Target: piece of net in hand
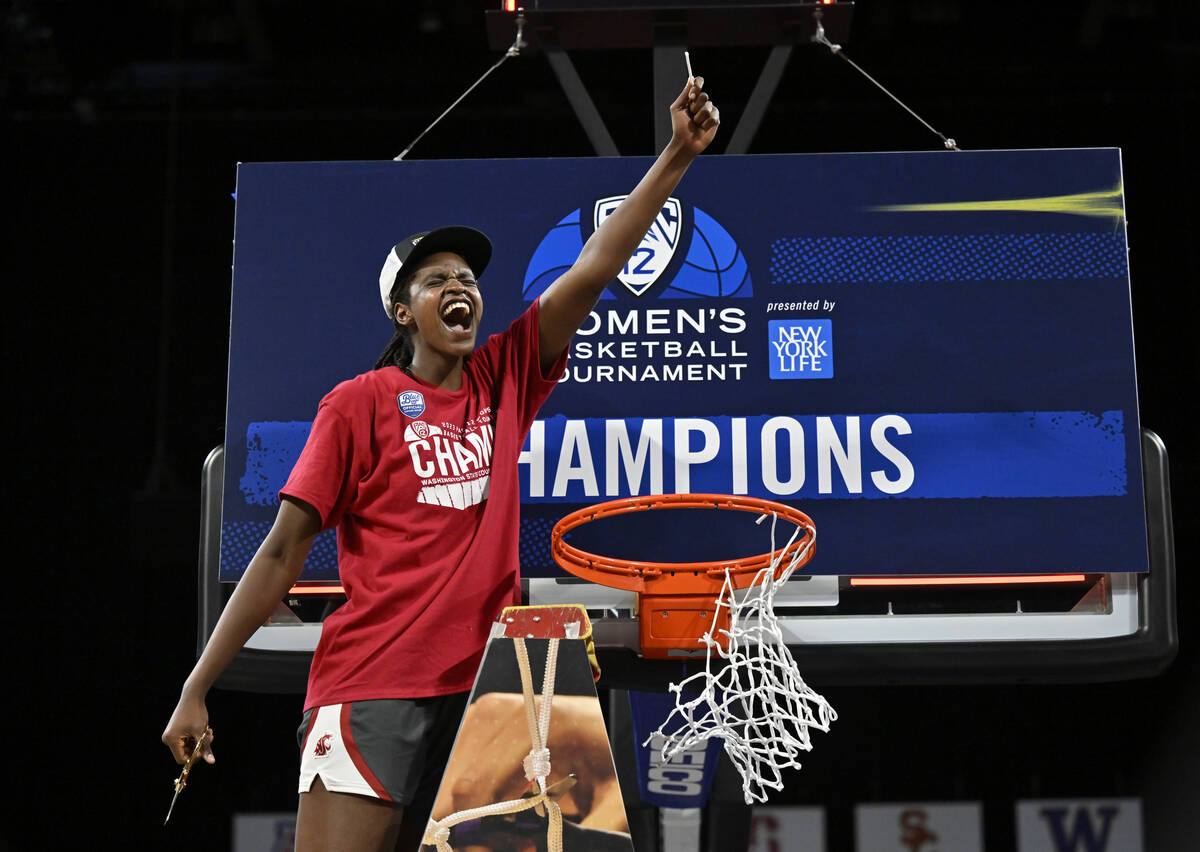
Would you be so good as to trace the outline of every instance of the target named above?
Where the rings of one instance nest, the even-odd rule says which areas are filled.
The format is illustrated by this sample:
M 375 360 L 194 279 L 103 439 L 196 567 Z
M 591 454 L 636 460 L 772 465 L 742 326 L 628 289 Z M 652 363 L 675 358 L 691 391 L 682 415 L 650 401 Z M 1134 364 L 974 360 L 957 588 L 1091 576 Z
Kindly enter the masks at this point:
M 800 754 L 812 750 L 811 729 L 827 732 L 838 715 L 828 701 L 805 683 L 783 638 L 774 607 L 775 595 L 798 567 L 806 563 L 815 543 L 815 527 L 797 527 L 785 548 L 774 548 L 777 516 L 772 515 L 771 533 L 773 560 L 758 572 L 752 585 L 740 596 L 736 596 L 729 575 L 714 605 L 729 610 L 729 629 L 717 629 L 720 617 L 714 617 L 713 628 L 701 638 L 707 648 L 705 669 L 668 688 L 676 695 L 676 707 L 646 743 L 660 735 L 664 762 L 714 737 L 721 738 L 725 751 L 742 776 L 745 803 L 766 802 L 768 789 L 783 789 L 782 771 L 801 768 Z M 808 537 L 802 548 L 790 549 L 800 535 Z

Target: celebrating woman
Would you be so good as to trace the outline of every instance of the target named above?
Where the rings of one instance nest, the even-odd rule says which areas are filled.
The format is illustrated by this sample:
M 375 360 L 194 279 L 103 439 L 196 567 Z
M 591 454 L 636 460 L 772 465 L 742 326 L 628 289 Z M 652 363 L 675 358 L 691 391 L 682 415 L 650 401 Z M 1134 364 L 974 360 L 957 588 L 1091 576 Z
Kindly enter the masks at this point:
M 301 850 L 416 850 L 494 618 L 507 605 L 519 603 L 517 459 L 533 419 L 564 369 L 570 340 L 642 239 L 693 159 L 709 145 L 719 125 L 719 112 L 694 77 L 671 106 L 673 138 L 634 190 L 590 237 L 574 264 L 504 331 L 475 348 L 484 302 L 479 282 L 493 250 L 486 236 L 470 228 L 445 227 L 407 238 L 389 252 L 380 277 L 381 296 L 395 333 L 373 370 L 338 385 L 320 403 L 307 444 L 282 491 L 278 516 L 228 603 L 203 653 L 186 682 L 162 740 L 181 764 L 201 738 L 204 759 L 213 762 L 205 696 L 219 674 L 297 580 L 316 534 L 337 528 L 339 571 L 348 601 L 325 620 L 311 670 L 300 736 L 302 751 L 296 849 Z

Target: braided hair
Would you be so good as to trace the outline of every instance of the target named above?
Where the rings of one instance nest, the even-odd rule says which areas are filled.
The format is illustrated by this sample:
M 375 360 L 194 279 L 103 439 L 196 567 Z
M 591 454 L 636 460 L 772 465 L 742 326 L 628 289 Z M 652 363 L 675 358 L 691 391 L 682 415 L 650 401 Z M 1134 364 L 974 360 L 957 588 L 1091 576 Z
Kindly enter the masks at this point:
M 410 285 L 415 275 L 415 271 L 407 275 L 398 277 L 390 293 L 390 299 L 392 306 L 392 319 L 394 330 L 392 338 L 379 357 L 373 369 L 379 369 L 390 366 L 396 366 L 405 371 L 410 366 L 414 355 L 414 349 L 408 328 L 400 323 L 395 317 L 394 305 L 399 304 L 409 305 L 411 300 Z

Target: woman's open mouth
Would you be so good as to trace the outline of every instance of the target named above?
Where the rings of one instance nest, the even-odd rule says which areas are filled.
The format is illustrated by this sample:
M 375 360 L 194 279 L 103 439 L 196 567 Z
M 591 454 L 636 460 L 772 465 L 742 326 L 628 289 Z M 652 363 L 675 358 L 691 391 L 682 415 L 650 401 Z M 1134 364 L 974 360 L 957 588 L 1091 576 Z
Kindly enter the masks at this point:
M 473 307 L 467 299 L 456 298 L 449 301 L 442 307 L 441 318 L 444 324 L 452 331 L 460 333 L 469 332 L 473 321 Z

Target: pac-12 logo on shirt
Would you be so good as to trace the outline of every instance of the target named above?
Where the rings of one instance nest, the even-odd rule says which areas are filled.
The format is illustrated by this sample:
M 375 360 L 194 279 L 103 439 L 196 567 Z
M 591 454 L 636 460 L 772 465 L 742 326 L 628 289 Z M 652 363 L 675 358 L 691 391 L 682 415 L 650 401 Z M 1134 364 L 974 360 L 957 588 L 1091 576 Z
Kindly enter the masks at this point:
M 398 405 L 401 412 L 410 417 L 415 418 L 420 416 L 425 411 L 425 402 L 423 396 L 420 392 L 411 390 L 400 393 L 397 398 Z
M 428 438 L 433 431 L 430 426 L 423 421 L 418 420 L 411 424 L 408 430 L 415 437 L 422 440 Z M 406 439 L 410 436 L 406 433 Z M 440 434 L 441 430 L 436 430 Z
M 746 257 L 727 230 L 706 212 L 672 197 L 665 202 L 648 231 L 616 279 L 632 296 L 661 298 L 750 297 L 754 294 Z M 584 232 L 589 223 L 593 231 L 621 204 L 626 195 L 602 197 L 591 204 L 592 215 L 585 218 L 582 206 L 568 214 L 552 227 L 539 243 L 528 264 L 523 283 L 523 298 L 528 301 L 535 299 L 575 262 L 590 232 Z M 613 287 L 602 294 L 601 299 L 615 299 L 620 290 Z

